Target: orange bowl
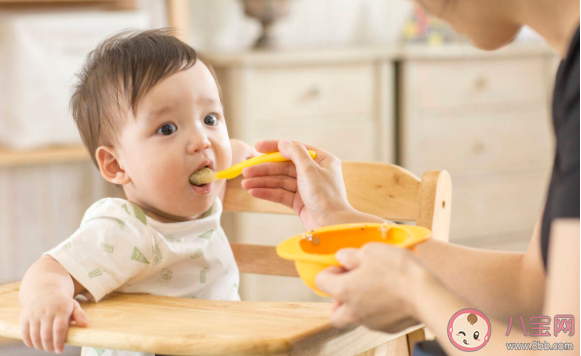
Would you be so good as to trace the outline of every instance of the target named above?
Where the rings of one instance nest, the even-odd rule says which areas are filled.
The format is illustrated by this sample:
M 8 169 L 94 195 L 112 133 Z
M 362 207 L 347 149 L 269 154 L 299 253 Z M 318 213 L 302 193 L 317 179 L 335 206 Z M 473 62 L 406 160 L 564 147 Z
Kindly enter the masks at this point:
M 367 223 L 347 224 L 330 226 L 307 232 L 288 239 L 278 245 L 276 251 L 281 258 L 294 261 L 298 273 L 303 282 L 321 296 L 329 296 L 316 289 L 315 278 L 320 271 L 332 265 L 341 266 L 334 256 L 337 251 L 344 248 L 359 248 L 368 243 L 373 242 L 385 243 L 414 251 L 416 245 L 425 241 L 431 237 L 431 230 L 422 227 L 392 224 Z

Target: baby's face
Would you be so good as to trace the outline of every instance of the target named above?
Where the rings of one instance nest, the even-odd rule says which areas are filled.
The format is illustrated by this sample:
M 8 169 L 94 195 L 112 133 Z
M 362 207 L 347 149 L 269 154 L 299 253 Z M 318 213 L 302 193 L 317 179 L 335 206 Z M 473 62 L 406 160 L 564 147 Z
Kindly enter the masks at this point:
M 470 323 L 467 318 L 470 313 L 466 313 L 458 316 L 453 322 L 452 328 L 449 333 L 454 343 L 455 343 L 464 350 L 477 349 L 487 341 L 489 336 L 488 331 L 488 324 L 483 318 L 479 317 L 477 321 L 473 324 Z
M 117 149 L 120 163 L 130 179 L 129 183 L 123 186 L 128 199 L 139 205 L 153 217 L 166 222 L 189 220 L 197 217 L 210 207 L 225 184 L 224 179 L 201 187 L 194 186 L 189 183 L 189 177 L 201 167 L 208 166 L 216 172 L 231 166 L 231 148 L 217 85 L 211 73 L 201 61 L 197 61 L 195 65 L 187 70 L 178 72 L 159 82 L 139 101 L 134 117 L 129 113 L 120 135 Z

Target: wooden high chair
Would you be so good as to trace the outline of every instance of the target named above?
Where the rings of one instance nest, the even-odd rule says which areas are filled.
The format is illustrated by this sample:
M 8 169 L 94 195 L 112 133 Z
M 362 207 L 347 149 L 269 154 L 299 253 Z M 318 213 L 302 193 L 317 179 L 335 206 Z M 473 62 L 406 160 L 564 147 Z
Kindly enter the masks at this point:
M 326 355 L 330 356 L 375 355 L 409 355 L 413 343 L 424 338 L 422 326 L 418 325 L 396 334 L 373 332 L 363 327 L 344 330 L 336 330 L 329 324 L 330 303 L 259 302 L 198 300 L 145 295 L 113 293 L 99 303 L 83 303 L 89 322 L 89 328 L 70 327 L 66 344 L 81 346 L 100 348 L 133 350 L 168 355 L 240 355 Z M 447 171 L 428 171 L 419 179 L 406 170 L 394 165 L 379 163 L 343 162 L 343 170 L 349 201 L 356 209 L 395 221 L 415 221 L 418 225 L 432 229 L 434 239 L 448 240 L 451 203 L 451 180 Z M 284 276 L 297 276 L 293 263 L 279 258 L 275 252 L 275 247 L 237 244 L 231 244 L 240 272 Z M 242 189 L 239 178 L 228 182 L 228 189 L 224 204 L 224 211 L 294 214 L 291 210 L 276 204 L 255 199 Z M 20 339 L 18 291 L 19 283 L 0 286 L 0 336 Z

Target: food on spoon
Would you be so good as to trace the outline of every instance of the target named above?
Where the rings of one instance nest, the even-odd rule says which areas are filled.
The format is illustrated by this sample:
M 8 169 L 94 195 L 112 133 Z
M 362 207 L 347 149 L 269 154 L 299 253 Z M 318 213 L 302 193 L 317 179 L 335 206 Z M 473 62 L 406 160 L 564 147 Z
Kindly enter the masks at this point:
M 190 176 L 189 181 L 191 184 L 199 186 L 202 185 L 210 183 L 216 180 L 215 174 L 213 170 L 206 166 L 207 167 L 203 167 L 195 172 Z

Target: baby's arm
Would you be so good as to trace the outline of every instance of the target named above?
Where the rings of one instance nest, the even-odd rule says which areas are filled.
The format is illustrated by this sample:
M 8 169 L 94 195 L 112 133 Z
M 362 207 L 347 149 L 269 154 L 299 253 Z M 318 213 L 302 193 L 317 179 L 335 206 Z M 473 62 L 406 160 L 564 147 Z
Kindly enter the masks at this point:
M 237 139 L 232 139 L 230 140 L 232 151 L 232 166 L 243 161 L 259 155 L 258 151 L 257 151 L 251 146 Z M 220 200 L 223 201 L 224 199 L 227 184 L 225 184 L 219 196 Z
M 39 350 L 62 352 L 66 335 L 70 321 L 75 321 L 77 326 L 88 326 L 85 313 L 81 308 L 79 304 L 73 297 L 84 290 L 83 286 L 75 280 L 59 262 L 49 255 L 45 255 L 33 264 L 26 273 L 21 284 L 19 295 L 20 303 L 22 307 L 20 318 L 21 333 L 25 344 L 29 347 L 33 346 Z

